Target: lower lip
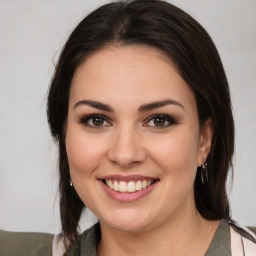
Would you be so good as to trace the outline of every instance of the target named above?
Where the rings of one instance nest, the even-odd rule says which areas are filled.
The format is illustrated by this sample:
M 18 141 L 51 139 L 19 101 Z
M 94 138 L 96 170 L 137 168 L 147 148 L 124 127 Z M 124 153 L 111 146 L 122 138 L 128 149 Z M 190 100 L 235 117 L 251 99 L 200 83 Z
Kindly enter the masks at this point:
M 141 199 L 148 195 L 153 189 L 158 182 L 155 182 L 151 185 L 146 188 L 132 193 L 126 192 L 119 192 L 109 188 L 101 179 L 100 181 L 101 185 L 108 196 L 117 201 L 122 202 L 133 202 Z

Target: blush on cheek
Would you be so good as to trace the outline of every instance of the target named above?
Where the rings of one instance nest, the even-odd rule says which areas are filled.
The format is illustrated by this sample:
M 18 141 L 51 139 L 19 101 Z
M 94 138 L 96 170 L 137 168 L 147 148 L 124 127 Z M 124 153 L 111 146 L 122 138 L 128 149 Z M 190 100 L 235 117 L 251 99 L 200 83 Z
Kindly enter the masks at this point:
M 70 170 L 73 174 L 77 173 L 81 173 L 83 176 L 83 174 L 93 172 L 97 167 L 100 163 L 103 158 L 104 154 L 104 147 L 98 143 L 94 140 L 92 141 L 87 135 L 87 138 L 80 133 L 78 132 L 72 132 L 72 137 L 71 134 L 67 133 L 66 142 L 66 149 L 70 166 Z
M 68 159 L 70 166 L 70 171 L 74 173 L 81 172 L 83 173 L 88 172 L 86 173 L 93 171 L 97 166 L 97 155 L 92 152 L 88 151 L 82 151 L 82 152 L 78 149 L 77 148 L 73 148 L 73 151 L 72 149 L 68 151 Z
M 162 140 L 154 141 L 153 142 L 150 148 L 150 154 L 151 158 L 155 160 L 159 164 L 169 165 L 169 167 L 172 162 L 175 164 L 176 160 L 183 156 L 180 156 L 186 152 L 182 152 L 179 148 L 180 148 L 179 142 L 178 144 L 173 138 L 163 138 L 166 140 Z
M 197 152 L 198 150 L 197 143 L 194 143 L 194 138 L 184 133 L 181 139 L 180 135 L 175 136 L 171 136 L 163 141 L 158 141 L 158 143 L 154 143 L 154 145 L 151 149 L 150 155 L 152 159 L 156 162 L 158 166 L 161 166 L 161 169 L 166 172 L 167 175 L 171 175 L 169 174 L 172 173 L 172 175 L 176 175 L 180 176 L 187 175 L 191 177 L 194 176 L 194 173 L 197 167 Z M 187 172 L 191 172 L 191 176 L 189 173 Z

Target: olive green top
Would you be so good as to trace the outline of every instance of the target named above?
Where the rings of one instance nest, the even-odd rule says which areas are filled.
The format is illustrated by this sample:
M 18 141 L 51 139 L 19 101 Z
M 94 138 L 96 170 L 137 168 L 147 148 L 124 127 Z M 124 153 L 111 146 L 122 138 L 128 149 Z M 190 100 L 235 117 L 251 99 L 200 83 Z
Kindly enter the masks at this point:
M 222 219 L 214 237 L 205 255 L 206 256 L 215 256 L 219 255 L 224 256 L 231 256 L 231 239 L 230 228 L 228 222 Z
M 52 247 L 53 235 L 44 233 L 16 232 L 11 232 L 0 230 L 0 256 L 52 256 Z
M 97 256 L 97 252 L 96 250 L 98 241 L 100 240 L 100 227 L 98 223 L 94 225 L 94 226 L 87 230 L 75 240 L 70 249 L 64 256 Z M 221 220 L 218 228 L 210 246 L 209 247 L 205 255 L 206 256 L 231 256 L 231 240 L 230 229 L 229 225 L 225 220 Z
M 53 235 L 50 234 L 40 233 L 7 232 L 7 231 L 0 230 L 0 256 L 52 256 L 52 247 Z M 97 245 L 99 241 L 101 236 L 100 227 L 99 222 L 89 229 L 83 232 L 72 244 L 69 250 L 64 256 L 97 256 Z M 230 229 L 229 225 L 225 220 L 221 220 L 220 224 L 218 228 L 210 246 L 209 247 L 205 256 L 231 256 L 231 240 Z

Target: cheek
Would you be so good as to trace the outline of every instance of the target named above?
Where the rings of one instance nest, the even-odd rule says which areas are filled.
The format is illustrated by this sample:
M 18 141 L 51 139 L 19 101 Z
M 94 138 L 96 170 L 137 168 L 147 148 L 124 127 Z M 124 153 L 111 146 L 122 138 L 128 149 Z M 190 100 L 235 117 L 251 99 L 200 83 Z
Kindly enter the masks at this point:
M 66 147 L 68 158 L 70 168 L 70 172 L 72 176 L 80 176 L 89 175 L 93 173 L 104 157 L 106 150 L 104 146 L 104 139 L 103 142 L 99 136 L 95 135 L 86 136 L 86 133 L 75 127 L 70 127 L 67 132 L 66 137 Z
M 156 200 L 161 204 L 166 204 L 166 202 L 169 202 L 167 211 L 175 211 L 184 205 L 184 202 L 192 202 L 194 197 L 194 182 L 197 170 L 197 155 L 198 145 L 197 141 L 194 136 L 189 133 L 182 133 L 178 134 L 175 134 L 175 136 L 170 136 L 164 140 L 158 140 L 158 143 L 153 143 L 154 147 L 151 147 L 151 158 L 154 162 L 158 169 L 159 167 L 162 174 L 163 187 L 162 185 L 162 197 Z
M 95 208 L 94 195 L 96 178 L 95 175 L 95 171 L 104 159 L 105 154 L 106 150 L 104 146 L 106 143 L 106 141 L 96 135 L 91 134 L 88 136 L 81 127 L 75 126 L 69 126 L 66 134 L 66 149 L 69 163 L 70 175 L 75 189 L 81 199 L 93 212 L 97 212 Z
M 171 136 L 169 135 L 160 139 L 152 140 L 150 153 L 151 157 L 156 164 L 161 167 L 165 175 L 171 174 L 177 176 L 194 176 L 197 169 L 198 142 L 196 134 L 191 132 L 190 130 L 184 129 L 184 132 L 174 133 Z

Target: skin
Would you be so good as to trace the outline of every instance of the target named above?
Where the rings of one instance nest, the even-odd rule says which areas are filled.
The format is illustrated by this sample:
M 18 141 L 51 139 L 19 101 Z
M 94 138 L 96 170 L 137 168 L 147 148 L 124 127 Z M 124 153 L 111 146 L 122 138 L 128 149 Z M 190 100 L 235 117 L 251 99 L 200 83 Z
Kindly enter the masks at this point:
M 195 97 L 190 88 L 181 77 L 173 63 L 162 53 L 157 49 L 139 46 L 115 47 L 113 46 L 99 50 L 83 62 L 77 69 L 72 80 L 66 129 L 66 146 L 69 162 L 71 179 L 78 194 L 87 207 L 98 217 L 101 227 L 102 237 L 98 247 L 98 255 L 204 255 L 218 227 L 219 221 L 212 222 L 203 219 L 196 209 L 193 188 L 197 167 L 202 165 L 210 150 L 213 133 L 212 123 L 210 119 L 200 128 Z M 118 202 L 107 195 L 98 179 L 106 175 L 141 175 L 153 177 L 160 180 L 148 195 L 134 202 Z M 170 104 L 149 110 L 139 111 L 141 105 L 170 99 L 178 104 Z M 156 114 L 170 115 L 176 122 L 163 121 L 159 127 L 151 117 Z M 110 106 L 112 111 L 101 110 L 95 107 L 80 102 L 86 100 L 96 101 Z M 106 120 L 101 121 L 99 126 L 95 127 L 92 119 L 85 121 L 85 115 L 100 114 L 106 116 Z

